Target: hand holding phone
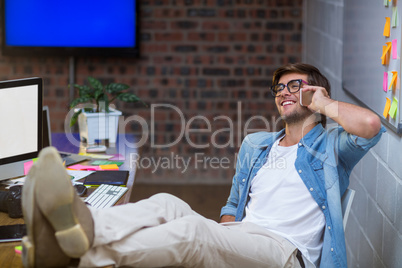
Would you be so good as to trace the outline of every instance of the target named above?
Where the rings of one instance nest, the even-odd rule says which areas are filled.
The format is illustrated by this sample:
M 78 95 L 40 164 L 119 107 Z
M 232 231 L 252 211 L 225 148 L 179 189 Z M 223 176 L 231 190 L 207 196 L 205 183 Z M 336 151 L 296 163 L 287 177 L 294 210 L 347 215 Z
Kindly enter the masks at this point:
M 303 106 L 307 106 L 311 104 L 314 93 L 313 91 L 307 91 L 303 92 L 303 89 L 300 89 L 300 105 Z

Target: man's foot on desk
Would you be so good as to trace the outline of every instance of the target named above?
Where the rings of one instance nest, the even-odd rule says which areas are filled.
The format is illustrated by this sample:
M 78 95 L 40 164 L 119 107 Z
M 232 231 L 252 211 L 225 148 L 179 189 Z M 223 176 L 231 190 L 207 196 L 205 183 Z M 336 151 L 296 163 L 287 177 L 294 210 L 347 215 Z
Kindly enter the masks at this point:
M 23 238 L 23 263 L 25 267 L 42 267 L 67 266 L 70 262 L 71 258 L 79 258 L 89 249 L 93 241 L 94 234 L 93 225 L 93 221 L 89 210 L 76 194 L 71 182 L 70 177 L 67 173 L 60 157 L 56 149 L 52 147 L 47 147 L 40 152 L 39 158 L 29 172 L 23 189 L 22 204 L 24 219 L 27 226 L 27 236 Z

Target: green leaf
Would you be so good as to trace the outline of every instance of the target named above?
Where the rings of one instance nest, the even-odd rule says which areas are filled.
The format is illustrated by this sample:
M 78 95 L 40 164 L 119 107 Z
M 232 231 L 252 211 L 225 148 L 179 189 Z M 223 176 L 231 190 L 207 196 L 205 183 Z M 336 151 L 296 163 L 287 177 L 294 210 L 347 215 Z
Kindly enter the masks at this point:
M 135 94 L 127 92 L 125 92 L 118 95 L 117 98 L 118 99 L 125 102 L 131 102 L 135 103 L 136 102 L 140 102 L 146 107 L 148 107 L 148 105 L 137 96 Z
M 120 92 L 129 88 L 129 86 L 125 84 L 117 83 L 110 83 L 109 85 L 105 86 L 105 90 L 109 93 L 116 93 Z
M 90 102 L 94 99 L 93 98 L 89 96 L 84 96 L 86 97 L 81 97 L 77 98 L 71 102 L 70 107 L 71 108 L 75 107 L 76 105 L 80 103 L 85 103 Z
M 98 90 L 102 90 L 103 92 L 103 87 L 101 82 L 98 80 L 92 77 L 88 77 L 88 80 L 90 84 L 94 89 L 98 91 Z
M 71 127 L 77 123 L 78 118 L 79 114 L 83 113 L 82 112 L 81 108 L 80 110 L 74 113 L 70 120 L 70 127 Z
M 122 101 L 129 102 L 137 102 L 141 100 L 135 95 L 136 94 L 126 92 L 121 94 L 116 98 Z
M 93 93 L 93 89 L 86 85 L 81 86 L 81 85 L 74 84 L 74 87 L 79 89 L 79 96 L 82 97 L 85 95 L 88 95 Z
M 104 97 L 104 95 L 105 95 L 103 91 L 96 91 L 94 95 L 94 97 L 97 102 L 101 101 Z

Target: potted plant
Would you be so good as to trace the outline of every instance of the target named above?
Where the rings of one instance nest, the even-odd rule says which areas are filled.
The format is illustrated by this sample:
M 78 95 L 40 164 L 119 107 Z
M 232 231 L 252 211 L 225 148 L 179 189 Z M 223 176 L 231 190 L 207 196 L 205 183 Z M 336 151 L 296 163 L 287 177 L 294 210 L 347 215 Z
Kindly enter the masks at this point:
M 70 121 L 70 126 L 72 126 L 78 122 L 79 127 L 80 139 L 89 144 L 93 144 L 97 140 L 108 139 L 111 144 L 116 142 L 118 127 L 118 120 L 121 112 L 110 107 L 113 101 L 118 100 L 131 103 L 140 102 L 144 105 L 147 106 L 141 99 L 131 92 L 128 92 L 129 86 L 125 84 L 117 83 L 112 83 L 104 85 L 98 80 L 92 77 L 88 77 L 89 85 L 80 85 L 74 84 L 73 86 L 78 89 L 78 97 L 71 102 L 70 108 L 74 108 L 79 104 L 84 104 L 82 108 L 75 109 Z

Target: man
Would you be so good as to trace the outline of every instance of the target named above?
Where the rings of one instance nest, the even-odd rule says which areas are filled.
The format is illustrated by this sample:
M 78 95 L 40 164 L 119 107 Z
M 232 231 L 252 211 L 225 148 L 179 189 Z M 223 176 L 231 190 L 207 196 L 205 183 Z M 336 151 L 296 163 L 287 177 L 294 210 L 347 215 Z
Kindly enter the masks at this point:
M 23 210 L 28 229 L 28 236 L 23 239 L 23 260 L 26 267 L 65 266 L 72 263 L 85 267 L 113 265 L 122 266 L 155 267 L 175 266 L 200 267 L 347 267 L 340 199 L 349 184 L 349 175 L 352 169 L 368 150 L 377 143 L 383 131 L 378 116 L 366 109 L 353 105 L 332 100 L 329 96 L 330 87 L 328 81 L 315 67 L 305 64 L 294 64 L 281 67 L 275 72 L 271 89 L 279 112 L 285 123 L 285 129 L 277 133 L 262 132 L 248 135 L 240 148 L 235 175 L 227 205 L 221 209 L 221 224 L 204 218 L 195 212 L 182 200 L 167 194 L 160 194 L 139 202 L 101 210 L 90 209 L 76 196 L 56 151 L 52 148 L 44 149 L 28 175 L 23 194 Z M 300 92 L 313 95 L 309 106 L 300 106 Z M 326 115 L 341 126 L 327 130 L 323 128 Z

